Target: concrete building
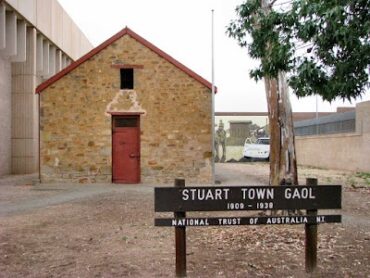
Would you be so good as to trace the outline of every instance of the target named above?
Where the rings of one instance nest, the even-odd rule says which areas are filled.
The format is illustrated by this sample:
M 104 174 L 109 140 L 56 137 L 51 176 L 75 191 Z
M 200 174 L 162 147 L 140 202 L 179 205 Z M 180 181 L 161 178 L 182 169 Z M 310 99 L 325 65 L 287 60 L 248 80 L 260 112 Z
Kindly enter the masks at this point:
M 302 165 L 318 167 L 328 169 L 336 169 L 363 172 L 367 173 L 370 172 L 370 100 L 356 104 L 355 115 L 354 130 L 350 132 L 341 131 L 341 133 L 337 133 L 300 136 L 296 136 L 296 140 L 297 160 L 298 164 Z M 347 118 L 342 119 L 338 117 L 342 124 L 346 124 Z M 335 126 L 332 121 L 329 125 Z M 339 111 L 349 111 L 347 109 Z
M 24 174 L 37 172 L 39 164 L 38 159 L 38 143 L 39 139 L 38 114 L 38 95 L 33 94 L 36 86 L 77 59 L 91 49 L 92 45 L 56 0 L 0 0 L 0 175 L 13 174 Z
M 125 28 L 66 68 L 37 87 L 36 91 L 40 96 L 40 173 L 41 182 L 77 182 L 81 183 L 104 182 L 127 183 L 168 183 L 181 176 L 191 183 L 212 183 L 212 178 L 211 91 L 212 84 L 128 28 Z

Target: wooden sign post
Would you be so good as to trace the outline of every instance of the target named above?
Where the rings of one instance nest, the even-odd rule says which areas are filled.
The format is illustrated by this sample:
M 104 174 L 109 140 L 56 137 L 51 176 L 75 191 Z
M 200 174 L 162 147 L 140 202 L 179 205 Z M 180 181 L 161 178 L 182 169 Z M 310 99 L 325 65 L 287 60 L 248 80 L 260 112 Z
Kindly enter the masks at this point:
M 175 234 L 176 256 L 176 276 L 179 277 L 185 277 L 186 275 L 186 227 L 184 226 L 179 226 L 175 227 Z M 178 188 L 184 188 L 185 186 L 185 180 L 183 179 L 176 179 L 175 182 L 175 187 Z M 186 217 L 186 213 L 182 211 L 177 211 L 179 212 L 174 212 L 174 215 L 175 219 L 182 219 Z
M 305 244 L 305 263 L 307 272 L 311 272 L 316 268 L 317 256 L 317 224 L 326 223 L 341 223 L 341 215 L 317 215 L 317 209 L 341 209 L 341 195 L 342 187 L 338 185 L 317 185 L 317 179 L 307 179 L 307 186 L 236 186 L 214 187 L 185 187 L 185 179 L 175 179 L 175 187 L 161 187 L 155 188 L 155 212 L 174 212 L 174 218 L 155 218 L 155 226 L 170 226 L 175 227 L 176 247 L 176 276 L 181 277 L 186 276 L 186 227 L 195 227 L 238 225 L 265 225 L 288 224 L 305 224 L 306 239 Z M 196 217 L 186 218 L 186 211 L 240 211 L 263 210 L 290 210 L 295 211 L 306 208 L 308 214 L 302 215 L 251 217 L 236 216 L 232 217 Z
M 305 266 L 306 272 L 310 273 L 314 271 L 316 269 L 317 263 L 317 224 L 305 224 Z M 305 183 L 309 186 L 317 186 L 318 184 L 318 180 L 313 178 L 307 178 Z M 317 216 L 317 209 L 313 209 L 311 210 L 307 210 L 307 215 Z

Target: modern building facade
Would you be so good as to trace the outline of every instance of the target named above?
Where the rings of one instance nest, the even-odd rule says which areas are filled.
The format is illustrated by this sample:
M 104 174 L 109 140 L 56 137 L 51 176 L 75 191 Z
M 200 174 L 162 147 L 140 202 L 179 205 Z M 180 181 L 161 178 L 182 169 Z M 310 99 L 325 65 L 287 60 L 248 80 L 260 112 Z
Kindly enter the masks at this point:
M 88 40 L 56 0 L 0 0 L 0 175 L 15 174 L 25 174 L 37 172 L 39 167 L 38 154 L 39 132 L 38 95 L 33 94 L 36 86 L 53 75 L 90 50 L 92 46 Z

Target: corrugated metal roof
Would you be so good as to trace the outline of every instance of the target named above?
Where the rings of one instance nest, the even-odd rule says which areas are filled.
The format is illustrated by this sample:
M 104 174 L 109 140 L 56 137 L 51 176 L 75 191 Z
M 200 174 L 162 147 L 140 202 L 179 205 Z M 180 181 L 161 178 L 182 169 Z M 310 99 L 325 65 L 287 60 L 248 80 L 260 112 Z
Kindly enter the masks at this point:
M 313 119 L 305 120 L 294 122 L 294 126 L 295 128 L 307 126 L 324 124 L 329 123 L 340 122 L 342 121 L 353 120 L 357 117 L 355 111 L 348 111 L 350 112 L 338 113 L 334 114 Z

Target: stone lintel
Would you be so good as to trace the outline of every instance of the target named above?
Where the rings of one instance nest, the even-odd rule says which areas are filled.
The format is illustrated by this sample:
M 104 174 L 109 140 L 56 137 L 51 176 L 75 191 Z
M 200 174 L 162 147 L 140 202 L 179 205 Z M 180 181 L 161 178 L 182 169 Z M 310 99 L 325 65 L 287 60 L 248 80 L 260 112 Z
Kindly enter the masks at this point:
M 127 112 L 111 111 L 109 111 L 105 112 L 113 116 L 135 116 L 145 114 L 145 112 L 141 111 L 137 112 L 127 111 Z
M 144 67 L 144 65 L 130 64 L 112 64 L 111 67 L 116 68 L 122 69 L 120 68 L 126 69 L 130 68 L 137 69 L 143 69 Z

